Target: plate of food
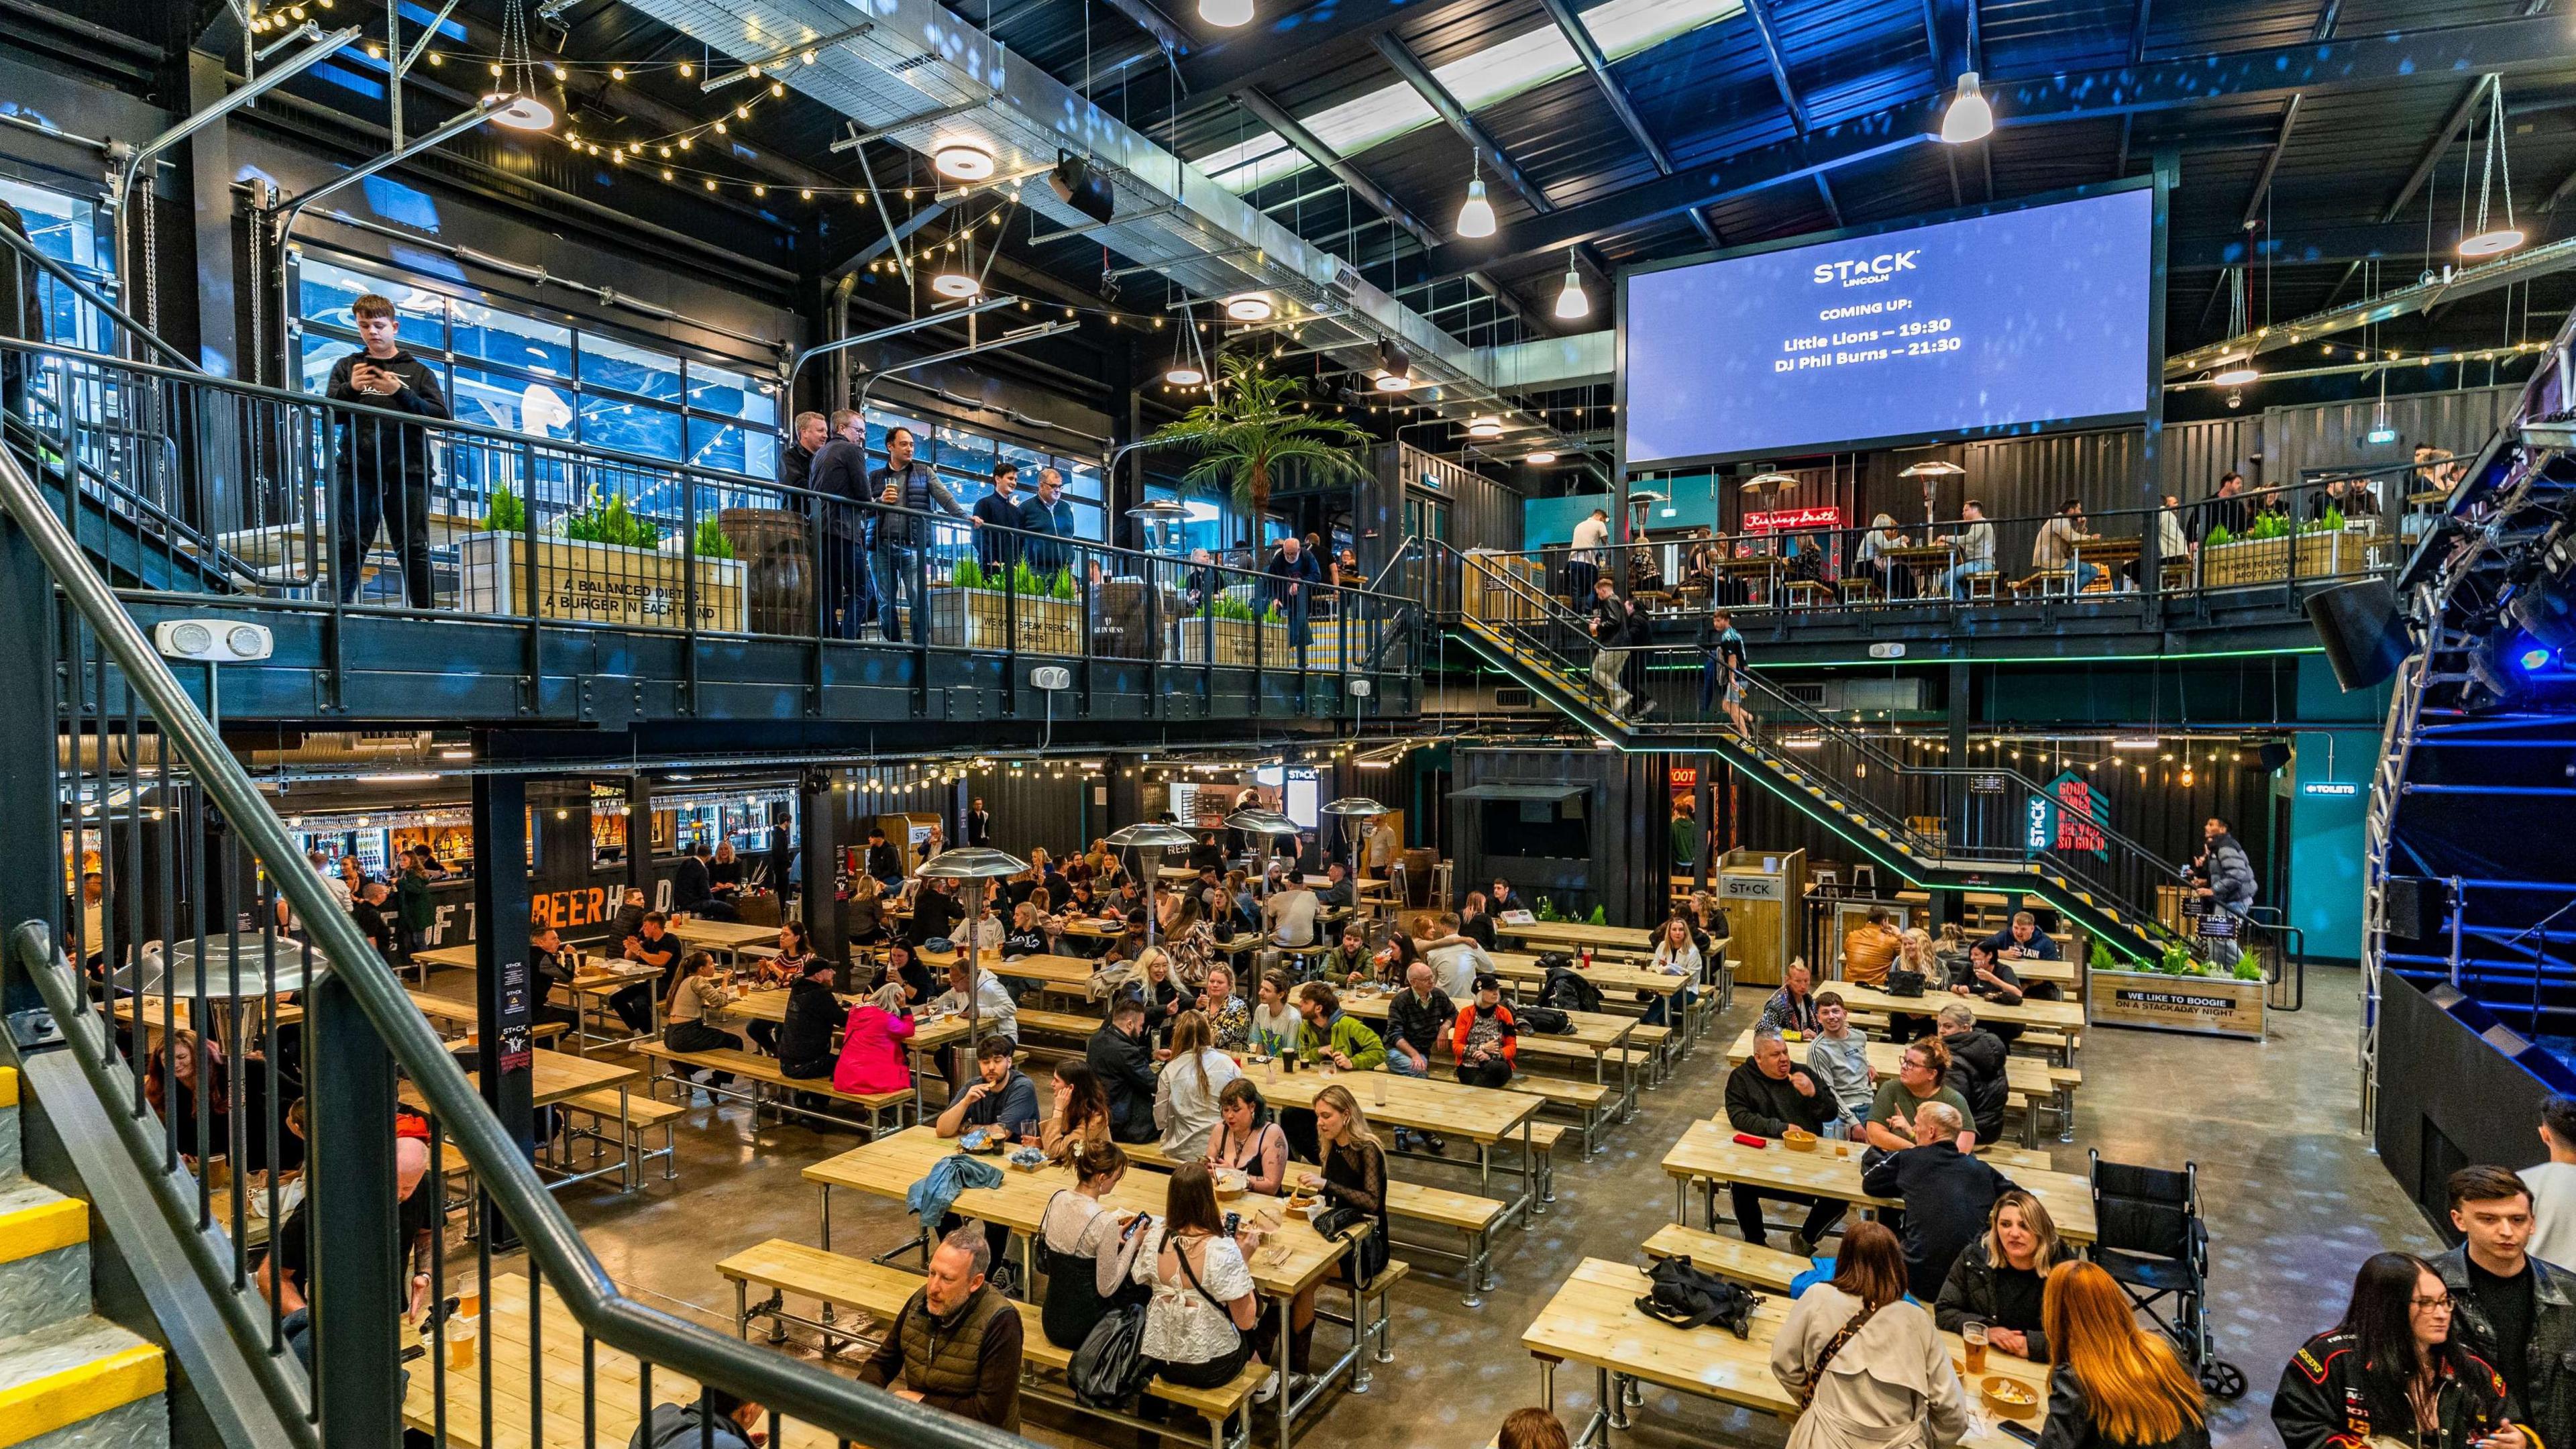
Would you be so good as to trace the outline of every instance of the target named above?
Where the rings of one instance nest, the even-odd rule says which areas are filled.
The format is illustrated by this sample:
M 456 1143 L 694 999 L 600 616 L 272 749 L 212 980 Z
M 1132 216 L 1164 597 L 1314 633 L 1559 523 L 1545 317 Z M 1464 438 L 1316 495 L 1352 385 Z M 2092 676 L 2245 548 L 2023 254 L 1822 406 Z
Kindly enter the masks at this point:
M 1222 1200 L 1240 1197 L 1249 1189 L 1249 1174 L 1237 1169 L 1219 1168 L 1212 1174 L 1215 1193 Z
M 1291 1196 L 1284 1205 L 1288 1215 L 1302 1219 L 1307 1218 L 1315 1211 L 1319 1204 L 1320 1198 L 1300 1192 L 1296 1195 Z
M 1006 1161 L 1012 1166 L 1024 1171 L 1034 1171 L 1046 1165 L 1048 1159 L 1043 1151 L 1035 1146 L 1024 1145 L 1012 1149 L 1006 1156 Z
M 2009 1417 L 2023 1417 L 2031 1413 L 2038 1405 L 2038 1395 L 2031 1387 L 2002 1376 L 1988 1376 L 1979 1383 L 1980 1394 L 1986 1405 L 1996 1413 Z
M 1782 1142 L 1788 1150 L 1796 1152 L 1814 1152 L 1819 1139 L 1817 1135 L 1790 1124 L 1783 1131 Z

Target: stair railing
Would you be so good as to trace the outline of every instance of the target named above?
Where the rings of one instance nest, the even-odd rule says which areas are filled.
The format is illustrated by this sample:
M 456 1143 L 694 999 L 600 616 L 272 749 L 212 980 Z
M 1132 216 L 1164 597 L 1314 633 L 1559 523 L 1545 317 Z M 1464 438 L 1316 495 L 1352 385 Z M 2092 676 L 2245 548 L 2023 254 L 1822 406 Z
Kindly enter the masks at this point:
M 0 762 L 12 781 L 54 783 L 45 806 L 14 800 L 15 820 L 70 847 L 82 881 L 56 915 L 12 928 L 0 960 L 0 987 L 33 982 L 104 1101 L 127 1119 L 122 1142 L 146 1171 L 164 1175 L 161 1204 L 244 1350 L 267 1365 L 261 1386 L 304 1448 L 401 1442 L 407 1379 L 428 1379 L 429 1422 L 409 1421 L 443 1446 L 452 1403 L 484 1419 L 472 1442 L 494 1443 L 494 1400 L 528 1442 L 546 1442 L 548 1412 L 582 1423 L 584 1443 L 607 1431 L 592 1372 L 605 1354 L 630 1354 L 640 1369 L 634 1417 L 650 1412 L 657 1364 L 672 1398 L 690 1402 L 707 1385 L 767 1407 L 772 1443 L 791 1420 L 880 1449 L 1010 1449 L 1018 1440 L 661 1312 L 627 1296 L 611 1279 L 343 903 L 331 896 L 206 716 L 125 612 L 18 460 L 0 449 L 0 578 L 15 586 L 5 636 L 39 664 L 17 687 L 51 692 L 52 711 L 12 710 Z M 493 1354 L 453 1352 L 464 1331 L 440 1303 L 450 1289 L 443 1231 L 409 1242 L 398 1231 L 398 1178 L 441 1208 L 449 1151 L 472 1170 L 476 1258 L 469 1282 L 492 1321 L 495 1238 L 524 1248 L 526 1382 L 499 1382 Z M 579 1329 L 579 1402 L 548 1408 L 540 1306 L 549 1291 Z M 428 1114 L 426 1156 L 396 1134 L 397 1070 Z M 301 1146 L 303 1207 L 290 1211 L 280 1180 Z M 424 1352 L 406 1361 L 407 1308 L 425 1305 Z M 247 1246 L 264 1233 L 280 1251 L 263 1257 Z M 405 1292 L 405 1268 L 427 1267 Z

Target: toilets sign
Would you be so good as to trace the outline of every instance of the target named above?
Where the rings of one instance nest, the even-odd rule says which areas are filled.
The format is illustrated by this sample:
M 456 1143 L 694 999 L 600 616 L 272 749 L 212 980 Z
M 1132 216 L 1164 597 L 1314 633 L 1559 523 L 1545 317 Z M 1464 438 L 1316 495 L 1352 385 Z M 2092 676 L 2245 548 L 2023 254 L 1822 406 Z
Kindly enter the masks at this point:
M 2083 776 L 2069 770 L 2050 782 L 2042 792 L 2029 795 L 2025 815 L 2025 847 L 2029 853 L 2082 851 L 2107 859 L 2107 805 Z

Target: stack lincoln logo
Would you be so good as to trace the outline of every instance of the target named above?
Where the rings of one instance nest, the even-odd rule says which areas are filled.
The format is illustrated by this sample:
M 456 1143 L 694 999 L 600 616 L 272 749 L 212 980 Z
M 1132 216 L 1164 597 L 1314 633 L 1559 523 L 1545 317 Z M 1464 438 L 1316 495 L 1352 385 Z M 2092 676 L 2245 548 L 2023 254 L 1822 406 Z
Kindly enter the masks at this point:
M 1845 288 L 1882 283 L 1900 271 L 1915 270 L 1919 249 L 1911 249 L 1899 252 L 1885 253 L 1863 260 L 1848 260 L 1816 265 L 1811 275 L 1816 285 L 1839 284 Z

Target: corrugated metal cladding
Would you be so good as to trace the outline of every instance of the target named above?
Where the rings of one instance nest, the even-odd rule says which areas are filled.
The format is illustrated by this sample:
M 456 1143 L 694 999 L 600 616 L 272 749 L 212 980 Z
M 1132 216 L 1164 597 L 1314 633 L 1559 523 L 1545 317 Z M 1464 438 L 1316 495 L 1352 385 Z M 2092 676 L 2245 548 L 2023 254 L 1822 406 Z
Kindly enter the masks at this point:
M 2250 748 L 2247 763 L 2196 768 L 2194 786 L 2180 786 L 2174 767 L 2158 762 L 2141 778 L 2132 767 L 2114 771 L 2108 764 L 2086 776 L 2098 796 L 2105 798 L 2112 827 L 2170 864 L 2186 864 L 2203 849 L 2203 822 L 2214 814 L 2227 820 L 2249 852 L 2258 882 L 2265 883 L 2264 905 L 2284 904 L 2269 898 L 2269 883 L 2279 878 L 2273 868 L 2271 776 L 2252 766 Z M 1810 862 L 1852 862 L 1862 857 L 1796 807 L 1751 780 L 1734 780 L 1728 771 L 1715 782 L 1722 795 L 1733 785 L 1734 826 L 1726 845 L 1762 849 L 1805 848 Z M 2058 773 L 2053 764 L 2036 767 L 2027 758 L 2019 765 L 2024 775 L 2044 781 Z M 1880 890 L 1893 889 L 1881 872 Z
M 1025 860 L 1031 848 L 1043 848 L 1060 859 L 1067 853 L 1087 849 L 1093 839 L 1107 833 L 1107 808 L 1091 803 L 1093 786 L 1105 785 L 1105 778 L 1081 779 L 1070 773 L 1060 781 L 1033 766 L 1016 771 L 1003 767 L 987 771 L 970 771 L 966 781 L 967 799 L 982 798 L 990 815 L 991 845 Z
M 1450 500 L 1450 514 L 1447 537 L 1454 544 L 1517 550 L 1522 545 L 1525 495 L 1509 485 L 1406 444 L 1398 444 L 1396 462 L 1404 484 Z

